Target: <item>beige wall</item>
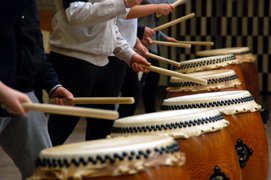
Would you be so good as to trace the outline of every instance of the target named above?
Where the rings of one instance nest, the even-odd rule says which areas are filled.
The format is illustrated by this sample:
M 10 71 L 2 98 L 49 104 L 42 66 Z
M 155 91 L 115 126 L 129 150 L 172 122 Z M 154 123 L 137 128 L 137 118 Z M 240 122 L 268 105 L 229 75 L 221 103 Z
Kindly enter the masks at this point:
M 50 10 L 54 9 L 54 5 L 53 0 L 37 0 L 37 1 L 39 8 L 44 9 L 52 9 Z

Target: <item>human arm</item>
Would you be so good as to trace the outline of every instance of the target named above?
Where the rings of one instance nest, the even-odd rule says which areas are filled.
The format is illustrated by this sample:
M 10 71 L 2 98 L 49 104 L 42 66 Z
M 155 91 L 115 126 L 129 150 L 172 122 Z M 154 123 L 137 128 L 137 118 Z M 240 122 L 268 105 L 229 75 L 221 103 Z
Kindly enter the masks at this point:
M 126 4 L 132 7 L 133 6 L 138 4 L 142 1 L 140 0 L 127 0 L 127 4 L 124 0 L 109 0 L 101 2 L 94 2 L 96 3 L 78 1 L 74 0 L 63 0 L 63 4 L 67 18 L 68 22 L 73 25 L 88 25 L 88 26 L 107 21 L 119 15 L 127 13 L 126 12 Z
M 149 52 L 147 48 L 143 45 L 139 39 L 138 37 L 136 40 L 135 48 L 134 46 L 135 50 L 136 48 L 136 52 L 137 52 L 141 55 L 145 57 L 148 52 Z
M 173 11 L 173 6 L 170 4 L 147 4 L 145 5 L 141 5 L 132 7 L 129 12 L 126 18 L 128 19 L 139 18 L 147 16 L 151 14 L 157 13 L 158 14 L 163 15 L 167 15 Z
M 151 64 L 142 56 L 138 54 L 129 46 L 127 42 L 121 35 L 118 30 L 117 26 L 115 26 L 115 29 L 117 37 L 117 44 L 114 51 L 114 55 L 115 55 L 120 59 L 125 61 L 128 65 L 132 67 L 134 71 L 141 71 L 146 72 L 146 69 L 141 66 L 140 64 L 143 64 L 147 66 Z
M 26 113 L 22 105 L 24 103 L 31 103 L 31 100 L 24 94 L 9 87 L 0 81 L 0 101 L 4 106 L 7 111 L 14 114 L 21 115 L 25 115 Z

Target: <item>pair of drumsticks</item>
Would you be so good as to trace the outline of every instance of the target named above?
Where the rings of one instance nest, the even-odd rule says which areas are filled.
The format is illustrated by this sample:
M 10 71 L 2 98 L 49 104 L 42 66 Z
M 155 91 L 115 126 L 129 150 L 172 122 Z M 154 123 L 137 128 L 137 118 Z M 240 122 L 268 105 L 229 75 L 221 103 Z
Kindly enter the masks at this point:
M 88 108 L 67 106 L 54 105 L 50 104 L 26 103 L 24 103 L 23 106 L 26 110 L 32 110 L 39 111 L 47 113 L 59 114 L 63 115 L 78 116 L 94 118 L 98 118 L 112 120 L 118 119 L 119 115 L 117 111 L 104 110 Z M 107 98 L 74 98 L 70 100 L 63 100 L 71 104 L 130 104 L 134 103 L 134 98 L 116 97 Z M 151 71 L 159 73 L 164 75 L 171 76 L 188 80 L 192 81 L 197 83 L 207 85 L 207 80 L 191 76 L 161 68 L 153 66 L 143 66 Z M 209 45 L 212 43 L 208 42 L 181 42 L 177 45 L 179 43 L 174 44 L 167 42 L 168 43 L 162 42 L 154 41 L 152 42 L 163 45 L 169 45 L 177 47 L 191 47 L 191 44 L 198 45 L 203 45 L 201 44 Z M 188 15 L 172 21 L 160 26 L 153 29 L 157 31 L 171 26 L 191 18 L 196 14 L 192 13 Z M 169 59 L 165 58 L 149 53 L 146 55 L 158 60 L 169 63 L 178 67 L 180 64 L 176 62 Z

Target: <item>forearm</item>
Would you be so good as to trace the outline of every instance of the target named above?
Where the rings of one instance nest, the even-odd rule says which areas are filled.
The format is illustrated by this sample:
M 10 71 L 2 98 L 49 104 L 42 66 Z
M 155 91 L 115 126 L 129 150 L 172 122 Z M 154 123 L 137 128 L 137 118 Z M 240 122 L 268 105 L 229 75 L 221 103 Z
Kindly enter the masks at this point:
M 136 6 L 130 9 L 130 10 L 126 18 L 128 19 L 139 18 L 147 16 L 151 14 L 153 14 L 157 12 L 158 10 L 158 6 L 154 4 L 148 4 L 146 5 L 142 5 Z

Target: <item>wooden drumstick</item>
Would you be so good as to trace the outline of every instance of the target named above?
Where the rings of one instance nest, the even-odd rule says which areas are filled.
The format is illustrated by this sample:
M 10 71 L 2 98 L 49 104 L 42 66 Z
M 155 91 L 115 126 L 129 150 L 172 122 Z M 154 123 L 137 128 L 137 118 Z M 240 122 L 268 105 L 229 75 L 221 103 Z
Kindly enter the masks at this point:
M 141 65 L 145 68 L 150 70 L 151 71 L 161 74 L 168 76 L 171 76 L 179 78 L 193 82 L 204 85 L 207 85 L 207 80 L 205 79 L 195 77 L 188 75 L 173 71 L 161 68 L 155 66 L 151 66 Z
M 161 41 L 152 40 L 152 43 L 155 44 L 167 46 L 178 47 L 187 48 L 191 48 L 191 45 L 188 43 L 183 43 L 175 42 Z
M 163 57 L 150 53 L 146 53 L 147 56 L 157 60 L 163 62 L 170 64 L 177 67 L 180 67 L 180 63 L 177 62 Z
M 193 45 L 198 46 L 213 46 L 214 44 L 214 42 L 205 41 L 207 42 L 201 41 L 177 41 L 180 43 Z
M 175 2 L 170 5 L 174 6 L 172 7 L 175 8 L 178 6 L 187 2 L 187 0 L 176 0 Z M 157 17 L 161 17 L 163 15 L 158 14 Z
M 63 99 L 64 102 L 72 104 L 133 104 L 135 100 L 134 99 L 133 97 L 77 97 L 79 98 L 67 99 Z M 49 102 L 52 103 L 54 103 L 54 98 L 51 98 Z
M 29 111 L 31 110 L 35 111 L 39 111 L 47 113 L 64 115 L 75 116 L 83 117 L 96 118 L 104 119 L 113 120 L 117 119 L 119 116 L 118 112 L 116 111 L 105 110 L 89 108 L 78 107 L 66 106 L 57 105 L 47 104 L 29 103 L 25 103 L 21 105 L 23 105 L 24 109 Z
M 178 6 L 187 2 L 187 0 L 177 0 L 173 3 L 172 4 L 173 8 L 174 8 Z
M 174 25 L 178 23 L 182 22 L 186 20 L 194 17 L 195 15 L 195 13 L 190 13 L 192 14 L 189 14 L 185 16 L 179 18 L 169 22 L 157 27 L 153 28 L 154 31 L 158 31 Z

